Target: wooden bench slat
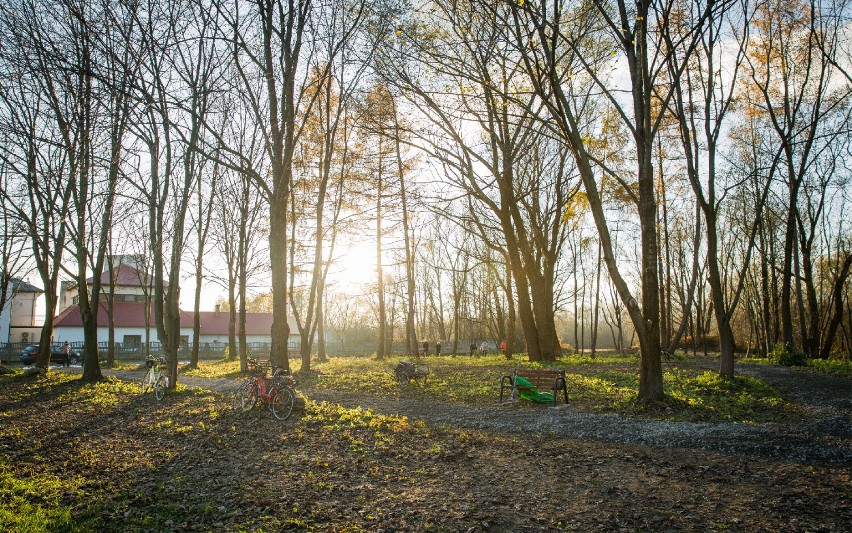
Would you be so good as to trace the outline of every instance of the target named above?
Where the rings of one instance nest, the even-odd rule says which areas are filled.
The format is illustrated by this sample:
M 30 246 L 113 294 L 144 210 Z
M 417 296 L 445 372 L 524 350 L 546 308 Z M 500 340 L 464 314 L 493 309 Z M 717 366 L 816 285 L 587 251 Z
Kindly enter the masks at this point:
M 516 391 L 530 389 L 534 387 L 553 394 L 553 403 L 555 406 L 558 393 L 562 391 L 565 403 L 568 403 L 567 387 L 565 374 L 565 370 L 537 369 L 516 369 L 511 376 L 505 376 L 501 377 L 500 403 L 503 404 L 503 397 L 506 390 L 510 391 L 510 401 L 514 403 L 517 399 Z M 515 385 L 515 378 L 519 376 L 532 383 L 532 387 L 528 386 Z

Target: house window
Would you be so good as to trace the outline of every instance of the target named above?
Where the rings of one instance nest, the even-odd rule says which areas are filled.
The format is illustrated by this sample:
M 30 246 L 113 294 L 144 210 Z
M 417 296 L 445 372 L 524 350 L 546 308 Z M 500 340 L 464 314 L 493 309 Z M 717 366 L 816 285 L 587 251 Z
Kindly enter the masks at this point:
M 125 348 L 138 348 L 141 344 L 141 335 L 125 335 L 123 339 L 123 344 Z

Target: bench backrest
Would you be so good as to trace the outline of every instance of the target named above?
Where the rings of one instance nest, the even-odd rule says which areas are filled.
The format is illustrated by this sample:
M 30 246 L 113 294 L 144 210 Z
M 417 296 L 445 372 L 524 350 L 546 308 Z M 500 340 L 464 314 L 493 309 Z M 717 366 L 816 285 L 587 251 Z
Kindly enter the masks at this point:
M 521 376 L 540 389 L 549 390 L 553 388 L 557 378 L 562 378 L 563 382 L 565 378 L 565 371 L 563 370 L 535 369 L 517 369 L 513 376 Z

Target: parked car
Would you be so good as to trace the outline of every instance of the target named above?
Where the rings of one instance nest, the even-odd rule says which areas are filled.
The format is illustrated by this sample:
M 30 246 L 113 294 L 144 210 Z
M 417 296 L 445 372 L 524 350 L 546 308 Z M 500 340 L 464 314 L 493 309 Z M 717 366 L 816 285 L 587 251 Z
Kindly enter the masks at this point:
M 21 351 L 21 362 L 25 365 L 33 365 L 39 353 L 39 344 L 29 344 Z M 51 363 L 64 364 L 66 359 L 66 354 L 64 353 L 62 344 L 51 344 Z M 80 353 L 73 349 L 68 353 L 69 364 L 76 364 L 80 362 L 81 358 Z

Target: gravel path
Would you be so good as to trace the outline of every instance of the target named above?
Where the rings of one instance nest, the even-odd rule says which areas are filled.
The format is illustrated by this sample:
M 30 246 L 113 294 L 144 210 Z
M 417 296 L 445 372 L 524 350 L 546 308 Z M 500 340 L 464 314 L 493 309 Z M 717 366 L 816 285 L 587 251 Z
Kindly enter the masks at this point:
M 739 365 L 738 372 L 762 379 L 789 397 L 809 407 L 816 414 L 806 423 L 756 424 L 670 422 L 637 419 L 618 416 L 571 412 L 565 407 L 522 408 L 493 406 L 484 407 L 411 399 L 388 399 L 372 395 L 313 390 L 299 391 L 312 400 L 334 402 L 349 408 L 360 407 L 384 414 L 400 415 L 455 427 L 490 431 L 544 434 L 610 443 L 655 446 L 669 448 L 691 448 L 725 453 L 772 457 L 797 461 L 820 461 L 852 466 L 852 379 L 848 378 L 762 365 Z M 224 392 L 233 391 L 234 381 L 185 377 L 180 378 L 183 384 Z M 136 377 L 132 372 L 104 372 L 129 379 Z

